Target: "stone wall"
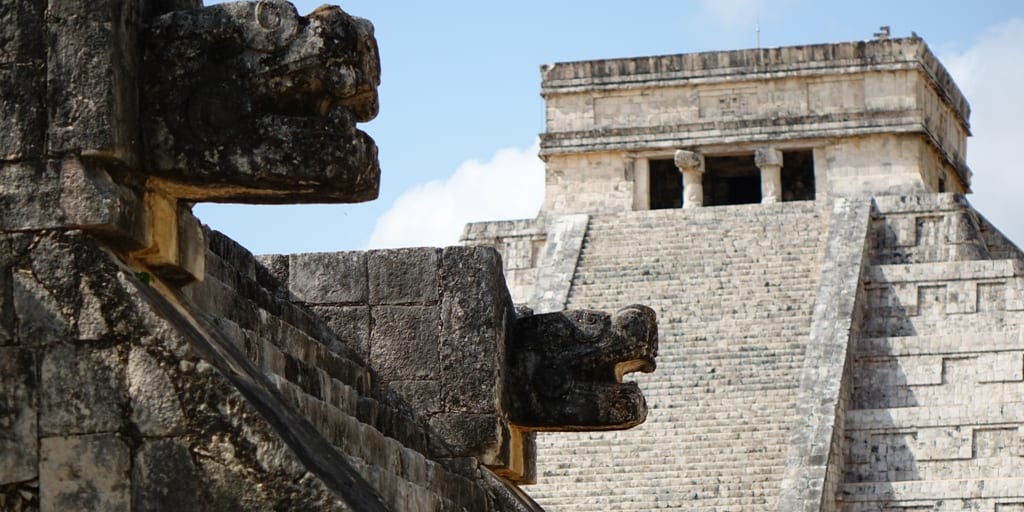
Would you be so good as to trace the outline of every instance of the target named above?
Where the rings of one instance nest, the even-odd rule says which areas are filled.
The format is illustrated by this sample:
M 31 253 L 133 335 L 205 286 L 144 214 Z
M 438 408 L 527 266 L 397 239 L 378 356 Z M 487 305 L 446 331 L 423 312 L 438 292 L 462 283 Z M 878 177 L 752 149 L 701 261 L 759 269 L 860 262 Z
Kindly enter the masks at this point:
M 311 310 L 364 359 L 383 384 L 404 398 L 448 447 L 439 453 L 420 447 L 431 455 L 471 457 L 517 480 L 524 477 L 523 456 L 510 448 L 524 439 L 501 414 L 504 391 L 505 342 L 515 315 L 501 272 L 501 258 L 493 249 L 449 247 L 357 252 L 300 254 L 261 257 L 279 281 L 287 283 L 290 300 Z
M 922 193 L 939 189 L 938 183 L 941 178 L 948 192 L 958 184 L 946 181 L 948 173 L 940 156 L 926 140 L 911 134 L 893 135 L 873 135 L 836 140 L 829 144 L 815 147 L 814 152 L 815 175 L 819 198 Z
M 1020 337 L 1024 324 L 1024 276 L 1019 250 L 1007 251 L 1006 245 L 986 243 L 1002 237 L 990 231 L 983 237 L 977 213 L 958 195 L 932 195 L 900 198 L 878 198 L 873 228 L 871 265 L 864 276 L 868 300 L 861 329 L 864 337 L 854 346 L 852 403 L 846 417 L 846 462 L 841 489 L 841 510 L 858 512 L 887 507 L 928 511 L 959 509 L 995 511 L 1024 507 L 1024 486 L 1019 449 L 1024 376 L 1021 372 L 1024 347 Z
M 275 507 L 319 507 L 324 510 L 350 510 L 334 493 L 330 480 L 312 477 L 255 404 L 245 398 L 214 362 L 200 358 L 197 347 L 159 316 L 138 289 L 148 286 L 113 262 L 95 243 L 78 233 L 43 232 L 2 236 L 3 352 L 2 420 L 0 506 L 5 510 L 182 510 L 264 509 Z
M 0 443 L 0 508 L 7 510 L 475 510 L 533 510 L 530 501 L 492 473 L 474 435 L 483 432 L 493 453 L 497 450 L 494 420 L 474 430 L 452 418 L 480 418 L 465 400 L 486 400 L 481 371 L 492 371 L 472 349 L 494 347 L 478 340 L 499 339 L 509 302 L 500 298 L 500 262 L 493 250 L 456 248 L 434 253 L 440 282 L 463 289 L 462 278 L 490 268 L 496 278 L 472 294 L 454 296 L 437 287 L 435 330 L 444 316 L 447 339 L 458 347 L 445 353 L 447 363 L 460 364 L 461 377 L 444 383 L 473 389 L 444 389 L 438 394 L 465 402 L 447 405 L 461 414 L 421 414 L 403 382 L 393 382 L 366 363 L 361 350 L 372 347 L 439 339 L 416 325 L 389 320 L 389 305 L 372 312 L 380 322 L 364 341 L 359 335 L 370 323 L 342 319 L 326 304 L 318 313 L 292 301 L 296 298 L 248 252 L 222 235 L 209 233 L 208 274 L 203 282 L 175 291 L 150 275 L 121 266 L 81 232 L 4 235 L 0 270 L 0 351 L 4 352 L 0 369 L 3 428 Z M 361 255 L 363 260 L 426 262 L 429 253 L 395 251 Z M 409 296 L 379 295 L 380 287 L 369 296 L 415 308 Z M 397 281 L 379 273 L 363 283 Z M 490 316 L 475 316 L 482 308 L 495 308 Z
M 636 175 L 628 155 L 620 152 L 600 152 L 572 156 L 558 155 L 549 157 L 546 162 L 545 198 L 541 208 L 545 215 L 560 215 L 576 213 L 609 213 L 633 210 L 635 180 Z

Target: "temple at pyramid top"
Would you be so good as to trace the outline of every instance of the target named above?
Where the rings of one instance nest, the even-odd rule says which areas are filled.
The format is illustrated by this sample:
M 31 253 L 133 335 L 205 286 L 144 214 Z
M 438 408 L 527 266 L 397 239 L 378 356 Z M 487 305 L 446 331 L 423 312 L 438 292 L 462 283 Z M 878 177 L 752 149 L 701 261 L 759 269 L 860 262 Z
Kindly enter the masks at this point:
M 541 216 L 824 199 L 838 196 L 908 194 L 927 192 L 970 192 L 971 172 L 965 161 L 965 141 L 969 133 L 969 105 L 947 71 L 919 37 L 855 42 L 561 63 L 542 66 L 542 94 L 546 103 L 546 130 L 541 137 L 541 156 L 546 162 L 546 195 Z

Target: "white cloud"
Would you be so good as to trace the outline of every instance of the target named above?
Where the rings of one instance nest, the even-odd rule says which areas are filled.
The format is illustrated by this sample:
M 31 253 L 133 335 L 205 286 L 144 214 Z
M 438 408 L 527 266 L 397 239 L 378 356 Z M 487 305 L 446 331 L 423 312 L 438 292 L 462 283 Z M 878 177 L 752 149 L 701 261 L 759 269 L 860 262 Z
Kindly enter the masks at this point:
M 465 161 L 444 181 L 431 181 L 415 187 L 402 194 L 386 212 L 379 217 L 369 243 L 370 248 L 454 245 L 466 223 L 487 220 L 503 220 L 535 217 L 543 200 L 544 186 L 544 165 L 538 157 L 539 143 L 525 149 L 510 148 L 498 150 L 489 162 Z
M 942 56 L 943 61 L 963 91 L 972 107 L 971 122 L 973 137 L 968 140 L 967 158 L 974 174 L 972 186 L 975 193 L 970 198 L 973 205 L 1000 230 L 1019 246 L 1024 243 L 1024 167 L 1019 150 L 1024 141 L 1024 69 L 1019 58 L 1024 52 L 1024 19 L 1015 18 L 994 26 L 979 38 L 972 47 L 962 53 Z

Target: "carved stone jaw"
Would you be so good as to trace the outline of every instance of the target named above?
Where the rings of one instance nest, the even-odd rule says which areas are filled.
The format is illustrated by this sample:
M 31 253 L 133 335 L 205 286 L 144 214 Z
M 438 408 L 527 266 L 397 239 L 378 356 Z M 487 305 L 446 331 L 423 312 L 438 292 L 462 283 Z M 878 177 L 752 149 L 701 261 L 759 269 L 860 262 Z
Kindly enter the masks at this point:
M 622 383 L 622 376 L 635 371 L 654 372 L 657 349 L 657 330 L 655 312 L 646 306 L 634 305 L 619 310 L 615 315 L 594 311 L 573 311 L 527 316 L 518 319 L 513 329 L 513 335 L 507 346 L 508 374 L 507 379 L 509 420 L 522 430 L 565 431 L 625 429 L 638 425 L 646 419 L 647 405 L 639 388 L 635 382 Z
M 336 7 L 322 7 L 302 18 L 290 3 L 274 0 L 222 4 L 194 10 L 172 12 L 152 20 L 147 34 L 144 55 L 143 117 L 145 156 L 149 172 L 161 179 L 169 194 L 182 199 L 261 203 L 356 202 L 376 198 L 379 180 L 376 144 L 355 125 L 373 118 L 378 112 L 379 55 L 370 22 L 348 15 Z

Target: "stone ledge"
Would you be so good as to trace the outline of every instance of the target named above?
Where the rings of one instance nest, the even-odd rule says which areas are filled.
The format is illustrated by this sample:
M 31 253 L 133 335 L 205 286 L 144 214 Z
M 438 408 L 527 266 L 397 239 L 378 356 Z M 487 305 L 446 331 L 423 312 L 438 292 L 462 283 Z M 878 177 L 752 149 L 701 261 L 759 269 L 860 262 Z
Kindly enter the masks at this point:
M 893 430 L 965 425 L 980 426 L 1016 424 L 1024 424 L 1024 403 L 971 403 L 958 405 L 864 409 L 851 410 L 846 413 L 847 430 Z
M 1024 260 L 977 260 L 975 261 L 963 261 L 903 264 L 885 265 L 874 265 L 869 268 L 865 277 L 873 284 L 918 283 L 930 282 L 943 283 L 959 280 L 1001 279 L 1024 276 Z
M 883 502 L 887 505 L 899 506 L 892 502 L 927 500 L 931 503 L 947 499 L 959 501 L 969 499 L 1014 498 L 1024 499 L 1024 478 L 994 478 L 990 479 L 966 479 L 954 480 L 854 483 L 842 484 L 843 502 L 851 503 L 860 502 Z
M 920 38 L 904 38 L 760 49 L 702 52 L 698 53 L 558 63 L 542 67 L 542 95 L 583 91 L 604 87 L 622 88 L 630 83 L 659 81 L 664 82 L 692 82 L 700 79 L 722 81 L 738 76 L 785 76 L 881 69 L 921 69 L 962 119 L 969 119 L 970 109 L 965 98 L 947 71 Z
M 885 337 L 863 338 L 857 348 L 857 357 L 864 358 L 899 356 L 943 355 L 948 354 L 976 353 L 1020 350 L 1024 343 L 1020 333 L 1008 334 L 1004 332 L 992 333 L 984 333 L 984 343 L 979 343 L 979 332 L 972 333 L 902 337 Z

